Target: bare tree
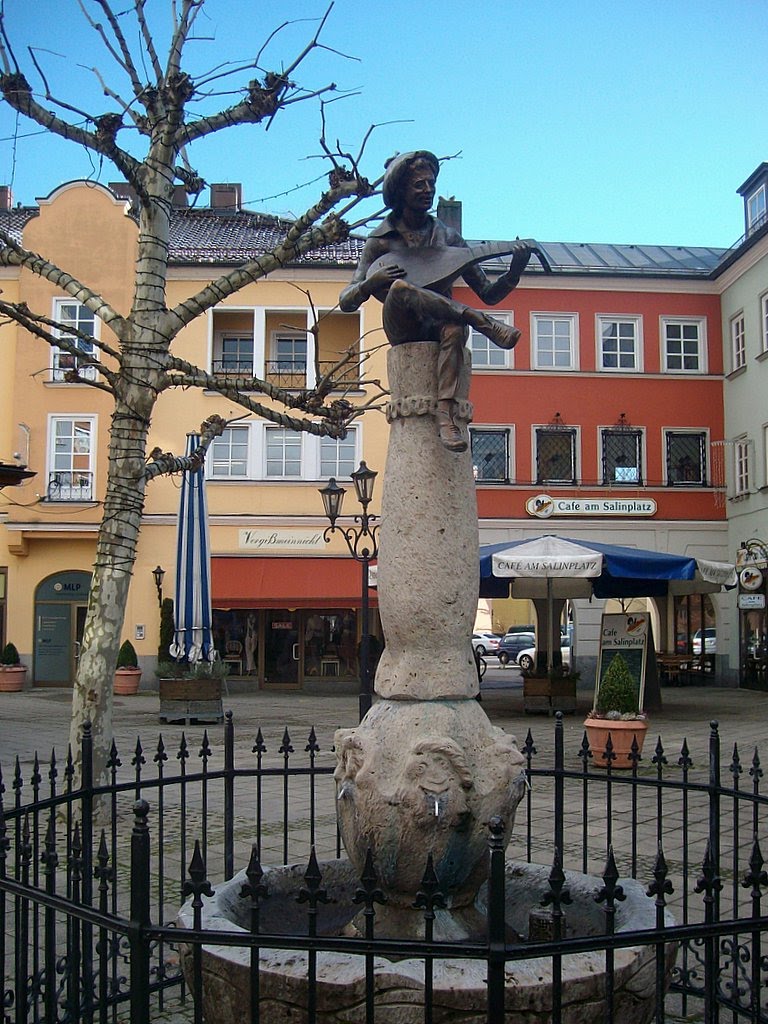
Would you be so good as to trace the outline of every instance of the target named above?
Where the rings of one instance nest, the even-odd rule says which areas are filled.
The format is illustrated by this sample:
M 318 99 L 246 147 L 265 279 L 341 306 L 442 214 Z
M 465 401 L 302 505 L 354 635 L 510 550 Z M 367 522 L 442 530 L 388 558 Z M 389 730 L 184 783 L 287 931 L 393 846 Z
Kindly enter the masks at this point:
M 345 370 L 344 359 L 311 390 L 287 393 L 263 380 L 222 378 L 173 355 L 172 342 L 189 323 L 246 285 L 295 260 L 308 251 L 344 239 L 351 227 L 350 212 L 377 188 L 360 174 L 358 156 L 333 152 L 320 132 L 319 154 L 329 161 L 329 185 L 314 204 L 292 223 L 275 249 L 228 271 L 171 309 L 167 304 L 167 277 L 172 196 L 178 182 L 195 197 L 206 184 L 188 163 L 187 150 L 195 141 L 239 125 L 267 125 L 295 104 L 312 100 L 321 104 L 332 87 L 306 92 L 293 79 L 308 55 L 318 48 L 326 18 L 299 54 L 279 73 L 262 69 L 259 56 L 251 63 L 222 66 L 195 79 L 185 68 L 185 47 L 205 0 L 167 0 L 174 28 L 164 64 L 158 54 L 143 0 L 134 0 L 120 11 L 110 0 L 78 0 L 79 7 L 129 85 L 125 96 L 112 89 L 97 70 L 103 93 L 117 110 L 94 115 L 55 97 L 32 47 L 27 52 L 43 87 L 36 92 L 22 70 L 0 5 L 0 90 L 7 105 L 49 131 L 113 163 L 137 196 L 138 248 L 132 306 L 126 314 L 112 308 L 95 290 L 38 253 L 28 251 L 0 229 L 0 264 L 22 267 L 51 282 L 92 311 L 118 339 L 117 345 L 66 328 L 66 337 L 57 336 L 57 323 L 21 304 L 0 302 L 0 312 L 40 339 L 76 356 L 73 379 L 110 393 L 114 403 L 110 432 L 108 474 L 81 656 L 74 689 L 71 736 L 74 753 L 84 720 L 94 724 L 96 765 L 101 770 L 106 762 L 112 737 L 112 683 L 147 485 L 154 477 L 198 466 L 211 442 L 227 424 L 216 416 L 203 423 L 200 448 L 191 458 L 155 450 L 147 454 L 148 435 L 156 400 L 167 389 L 193 386 L 217 391 L 253 413 L 296 430 L 341 437 L 350 421 L 375 401 L 369 396 L 357 409 L 343 396 L 331 396 Z M 212 80 L 256 73 L 240 90 L 235 104 L 211 113 L 202 111 Z M 80 341 L 99 350 L 109 359 L 85 361 Z M 256 393 L 270 399 L 269 405 L 253 398 Z

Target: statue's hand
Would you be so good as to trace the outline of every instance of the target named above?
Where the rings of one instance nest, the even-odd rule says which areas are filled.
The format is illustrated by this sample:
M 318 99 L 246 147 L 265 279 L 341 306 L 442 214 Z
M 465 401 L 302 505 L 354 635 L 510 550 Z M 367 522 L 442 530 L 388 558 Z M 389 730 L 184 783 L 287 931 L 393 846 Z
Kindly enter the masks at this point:
M 527 265 L 530 259 L 532 252 L 532 248 L 523 240 L 516 242 L 508 270 L 505 276 L 511 283 L 516 284 Z
M 385 294 L 387 292 L 394 281 L 405 277 L 406 273 L 405 269 L 397 264 L 390 264 L 380 268 L 366 278 L 365 283 L 366 288 L 371 295 Z

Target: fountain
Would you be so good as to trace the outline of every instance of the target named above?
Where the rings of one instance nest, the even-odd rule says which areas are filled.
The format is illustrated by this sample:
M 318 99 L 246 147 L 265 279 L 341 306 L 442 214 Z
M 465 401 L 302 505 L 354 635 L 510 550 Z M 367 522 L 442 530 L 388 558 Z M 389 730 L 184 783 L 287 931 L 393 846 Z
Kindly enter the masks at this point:
M 481 942 L 487 935 L 488 822 L 497 817 L 505 824 L 498 841 L 504 847 L 512 835 L 515 811 L 525 789 L 524 762 L 514 738 L 491 724 L 476 698 L 479 684 L 470 640 L 478 598 L 478 539 L 475 485 L 467 439 L 470 369 L 462 325 L 458 347 L 453 330 L 418 331 L 426 316 L 419 304 L 447 303 L 447 317 L 464 317 L 466 309 L 444 297 L 391 279 L 384 311 L 384 326 L 392 345 L 388 353 L 390 437 L 384 484 L 378 575 L 379 607 L 386 644 L 374 679 L 378 699 L 357 728 L 336 731 L 338 820 L 348 860 L 321 863 L 322 885 L 332 902 L 317 907 L 318 934 L 364 934 L 364 924 L 353 898 L 371 864 L 385 901 L 375 909 L 376 938 L 424 939 L 424 912 L 413 908 L 429 856 L 445 906 L 435 910 L 434 940 Z M 204 1006 L 209 1021 L 248 1021 L 250 995 L 249 950 L 207 945 L 202 955 Z M 304 1019 L 308 988 L 306 953 L 265 949 L 260 952 L 260 996 L 263 1018 L 274 1024 Z M 434 1021 L 485 1022 L 486 962 L 447 958 L 434 963 Z M 317 955 L 317 1020 L 338 1023 L 361 1019 L 366 976 L 365 957 L 323 952 Z M 376 1020 L 386 1024 L 406 1024 L 424 1019 L 424 961 L 375 957 Z M 652 951 L 634 947 L 616 952 L 615 1019 L 630 1024 L 649 1021 L 653 1006 L 654 959 Z M 512 962 L 507 969 L 507 1010 L 515 1021 L 545 1024 L 552 1001 L 552 960 L 538 959 Z M 260 930 L 285 934 L 306 932 L 306 915 L 295 901 L 304 884 L 304 866 L 285 866 L 268 870 L 262 880 L 268 894 L 260 903 Z M 563 966 L 563 1005 L 573 1003 L 579 1021 L 602 1019 L 604 953 L 569 956 Z M 548 870 L 536 866 L 506 864 L 506 921 L 524 940 L 547 885 Z M 243 871 L 204 902 L 203 927 L 217 929 L 248 928 L 250 901 L 240 893 L 247 877 Z M 593 899 L 601 880 L 569 873 L 568 934 L 600 934 L 605 918 Z M 654 907 L 637 883 L 623 883 L 628 899 L 617 909 L 616 930 L 654 926 Z M 359 272 L 340 300 L 343 309 L 368 296 L 360 290 L 366 274 Z M 187 903 L 179 922 L 190 927 L 193 912 Z M 447 357 L 450 361 L 450 399 L 445 399 Z M 406 327 L 413 341 L 397 337 Z

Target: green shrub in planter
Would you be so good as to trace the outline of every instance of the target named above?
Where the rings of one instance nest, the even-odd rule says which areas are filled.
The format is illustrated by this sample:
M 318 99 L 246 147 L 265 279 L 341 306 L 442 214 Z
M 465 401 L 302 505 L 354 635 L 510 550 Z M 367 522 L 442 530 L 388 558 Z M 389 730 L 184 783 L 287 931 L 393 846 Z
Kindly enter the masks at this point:
M 0 665 L 9 666 L 20 666 L 20 657 L 16 648 L 15 645 L 9 642 L 5 646 L 0 654 Z
M 606 716 L 626 716 L 631 717 L 639 714 L 637 686 L 625 658 L 619 653 L 614 656 L 599 686 L 597 698 L 596 710 L 599 715 Z
M 162 602 L 160 613 L 160 628 L 158 652 L 158 662 L 163 663 L 167 662 L 169 655 L 169 650 L 174 638 L 174 601 L 170 598 L 164 598 Z
M 116 669 L 127 668 L 138 668 L 138 661 L 136 652 L 131 642 L 127 639 L 121 646 L 118 655 Z

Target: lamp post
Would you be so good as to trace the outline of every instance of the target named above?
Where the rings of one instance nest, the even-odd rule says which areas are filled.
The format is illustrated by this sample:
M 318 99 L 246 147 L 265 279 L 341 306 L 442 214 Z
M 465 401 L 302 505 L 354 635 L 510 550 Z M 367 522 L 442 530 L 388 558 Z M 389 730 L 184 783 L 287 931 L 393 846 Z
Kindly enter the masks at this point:
M 377 472 L 369 469 L 362 460 L 359 467 L 351 476 L 362 512 L 353 517 L 358 526 L 347 526 L 337 525 L 346 491 L 338 485 L 335 478 L 331 478 L 327 486 L 319 490 L 330 525 L 324 530 L 324 540 L 329 544 L 333 533 L 339 532 L 344 539 L 350 554 L 362 567 L 360 671 L 359 716 L 361 721 L 372 705 L 372 682 L 370 672 L 369 596 L 369 563 L 378 556 L 377 535 L 379 525 L 370 525 L 378 518 L 368 513 L 368 506 L 371 501 Z
M 157 592 L 159 607 L 162 608 L 163 596 L 162 586 L 165 570 L 158 565 L 152 572 Z

